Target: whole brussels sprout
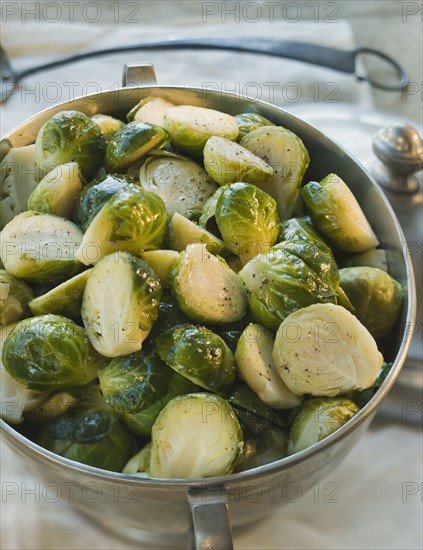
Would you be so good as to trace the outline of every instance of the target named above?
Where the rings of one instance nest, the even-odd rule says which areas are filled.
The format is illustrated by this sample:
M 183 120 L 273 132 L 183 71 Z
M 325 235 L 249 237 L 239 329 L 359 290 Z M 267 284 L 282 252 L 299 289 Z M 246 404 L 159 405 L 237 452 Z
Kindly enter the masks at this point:
M 273 360 L 279 375 L 291 391 L 296 394 L 333 397 L 355 389 L 363 390 L 373 385 L 383 361 L 382 357 L 372 336 L 356 317 L 341 306 L 330 304 L 317 304 L 299 310 L 289 315 L 281 324 L 278 330 L 273 351 Z
M 174 104 L 164 98 L 149 96 L 142 99 L 127 115 L 128 122 L 136 121 L 153 124 L 160 126 L 164 126 L 164 116 L 166 112 L 170 107 L 174 107 Z
M 343 251 L 353 253 L 362 252 L 375 247 L 379 244 L 375 235 L 359 204 L 350 190 L 343 180 L 335 174 L 329 174 L 320 183 L 310 182 L 302 188 L 302 195 L 308 211 L 315 225 L 328 242 Z
M 274 341 L 273 335 L 263 327 L 257 324 L 249 324 L 239 338 L 235 354 L 237 369 L 241 377 L 251 389 L 257 394 L 260 399 L 270 407 L 277 409 L 287 409 L 294 408 L 300 404 L 302 399 L 290 391 L 282 380 L 275 368 L 272 356 Z
M 168 140 L 168 134 L 164 129 L 158 126 L 150 124 L 138 122 L 130 122 L 120 130 L 114 134 L 107 147 L 105 159 L 106 167 L 113 172 L 122 172 L 130 166 L 138 161 L 152 149 L 162 146 Z
M 91 118 L 99 127 L 104 137 L 106 142 L 109 143 L 113 136 L 126 125 L 124 122 L 108 115 L 98 114 L 91 117 Z
M 305 241 L 285 241 L 270 248 L 267 252 L 256 257 L 245 265 L 240 275 L 250 293 L 249 302 L 254 319 L 260 323 L 272 325 L 275 317 L 281 320 L 294 311 L 314 303 L 336 302 L 337 298 L 336 292 L 339 282 L 338 270 L 334 259 L 328 247 L 321 247 L 316 243 Z
M 163 293 L 162 299 L 159 305 L 158 312 L 158 317 L 154 324 L 149 336 L 149 340 L 155 340 L 160 334 L 177 325 L 182 324 L 187 324 L 191 321 L 180 308 L 177 300 L 171 292 L 165 290 Z
M 42 315 L 50 313 L 57 315 L 61 315 L 76 320 L 80 319 L 83 294 L 87 279 L 92 270 L 89 269 L 73 277 L 50 290 L 46 293 L 36 297 L 31 300 L 28 305 L 34 315 Z
M 158 308 L 162 294 L 160 283 L 154 272 L 146 262 L 126 252 L 119 252 L 105 257 L 94 267 L 87 280 L 83 297 L 83 301 L 81 314 L 89 338 L 96 351 L 107 357 L 115 357 L 132 353 L 141 349 L 142 343 L 148 335 L 158 314 Z
M 259 254 L 263 254 L 278 241 L 280 223 L 275 200 L 269 195 L 253 185 L 245 183 L 236 183 L 225 186 L 217 201 L 215 215 L 219 230 L 224 242 L 229 250 L 240 257 L 242 263 L 246 263 Z
M 0 269 L 0 324 L 3 325 L 18 321 L 29 315 L 28 303 L 34 296 L 32 289 L 24 282 L 12 276 L 5 269 Z
M 183 312 L 194 321 L 214 324 L 234 322 L 242 318 L 246 312 L 247 302 L 247 293 L 239 276 L 230 269 L 224 260 L 209 253 L 203 244 L 192 244 L 187 247 L 186 251 L 181 253 L 171 272 L 171 287 Z
M 120 414 L 129 415 L 149 409 L 153 405 L 160 401 L 163 409 L 165 404 L 162 400 L 167 396 L 173 384 L 173 379 L 178 375 L 152 352 L 141 351 L 130 355 L 113 359 L 99 374 L 100 386 L 105 402 Z M 196 391 L 197 387 L 193 384 L 183 383 L 187 392 Z
M 401 285 L 386 272 L 376 268 L 368 267 L 352 267 L 339 270 L 341 285 L 355 309 L 357 317 L 375 338 L 380 338 L 389 332 L 393 327 L 398 319 L 402 306 L 403 294 Z
M 129 188 L 131 183 L 136 182 L 127 176 L 117 175 L 112 175 L 108 174 L 93 181 L 84 188 L 81 194 L 77 197 L 74 216 L 76 223 L 85 231 L 95 216 L 104 205 L 115 195 L 123 189 Z
M 266 182 L 273 173 L 273 169 L 268 164 L 245 148 L 230 140 L 217 136 L 212 136 L 207 142 L 204 148 L 204 165 L 207 172 L 216 182 L 222 185 L 238 182 L 244 182 L 259 185 Z
M 264 117 L 256 113 L 241 113 L 234 117 L 237 122 L 239 130 L 239 139 L 243 138 L 247 134 L 252 131 L 264 126 L 274 126 L 274 124 Z
M 81 192 L 83 184 L 82 176 L 78 164 L 74 162 L 70 162 L 56 167 L 43 178 L 31 194 L 28 200 L 28 210 L 60 216 L 69 219 L 72 215 L 77 195 Z
M 160 358 L 178 373 L 205 389 L 224 394 L 232 387 L 236 377 L 235 359 L 232 352 L 222 338 L 207 328 L 190 325 L 174 326 L 156 338 L 156 350 Z
M 235 472 L 240 472 L 268 464 L 286 457 L 287 455 L 287 436 L 285 432 L 276 428 L 269 428 L 257 434 L 252 434 L 245 439 L 243 452 L 235 469 Z
M 36 159 L 41 169 L 46 173 L 58 166 L 72 161 L 77 162 L 85 179 L 89 179 L 103 163 L 104 156 L 106 149 L 106 142 L 99 126 L 83 113 L 76 111 L 62 111 L 52 116 L 42 127 L 38 133 L 35 145 L 36 149 Z
M 199 391 L 201 389 L 192 382 L 171 369 L 167 367 L 167 374 L 168 386 L 162 385 L 161 390 L 156 386 L 156 400 L 149 406 L 137 412 L 123 414 L 122 418 L 128 428 L 133 433 L 143 437 L 151 437 L 152 428 L 159 414 L 166 405 L 173 399 L 179 396 Z
M 334 432 L 354 416 L 359 410 L 355 403 L 349 399 L 341 398 L 319 398 L 310 400 L 304 403 L 294 420 L 290 429 L 288 445 L 288 454 L 292 455 L 305 449 L 317 443 Z
M 236 140 L 239 133 L 238 126 L 236 120 L 228 114 L 211 109 L 186 105 L 180 105 L 167 109 L 164 116 L 164 127 L 169 132 L 171 140 L 176 148 L 191 154 L 200 155 L 203 151 L 205 145 L 208 139 L 212 136 L 220 136 L 232 140 Z
M 11 424 L 21 424 L 24 420 L 24 414 L 36 408 L 39 403 L 45 400 L 48 394 L 47 393 L 29 389 L 15 379 L 6 371 L 2 359 L 2 351 L 7 337 L 17 324 L 9 324 L 0 327 L 0 417 Z
M 276 199 L 280 220 L 286 220 L 291 217 L 298 197 L 302 180 L 310 161 L 308 152 L 300 138 L 288 129 L 277 126 L 267 126 L 258 128 L 250 132 L 240 141 L 240 145 L 255 154 L 273 168 L 273 175 L 264 183 L 260 184 L 260 188 Z
M 208 176 L 204 169 L 192 160 L 181 157 L 152 155 L 142 165 L 139 178 L 141 186 L 146 190 L 154 192 L 161 197 L 166 207 L 167 212 L 170 218 L 176 212 L 190 219 L 198 219 L 201 213 L 203 205 L 213 194 L 218 187 Z
M 98 369 L 103 366 L 103 360 L 95 353 L 90 344 L 84 329 L 72 321 L 64 317 L 53 315 L 45 315 L 20 321 L 9 334 L 4 344 L 3 357 L 4 366 L 11 376 L 28 388 L 43 391 L 48 391 L 86 384 L 94 380 L 97 376 Z
M 47 449 L 68 459 L 102 469 L 120 472 L 133 452 L 133 439 L 124 424 L 118 420 L 116 413 L 103 402 L 97 385 L 89 388 L 78 402 L 62 415 L 55 419 L 44 427 L 37 439 L 38 443 Z
M 155 194 L 133 185 L 116 193 L 98 212 L 89 225 L 83 237 L 81 244 L 76 253 L 76 258 L 86 265 L 95 264 L 106 255 L 116 251 L 123 250 L 139 256 L 145 251 L 157 249 L 161 247 L 166 236 L 167 224 L 167 215 L 163 201 Z
M 243 445 L 243 435 L 239 423 L 233 410 L 227 402 L 219 396 L 205 393 L 197 393 L 177 397 L 168 403 L 159 415 L 153 427 L 150 472 L 153 477 L 166 478 L 201 478 L 226 475 L 231 473 L 242 451 Z
M 43 174 L 35 159 L 35 145 L 27 145 L 29 146 L 11 148 L 0 164 L 0 230 L 18 214 L 27 209 L 27 203 L 29 197 L 42 178 Z
M 61 217 L 27 211 L 16 216 L 1 232 L 1 258 L 7 271 L 16 277 L 49 284 L 57 284 L 77 273 L 83 266 L 76 260 L 75 253 L 81 243 L 83 235 L 79 228 L 71 222 Z

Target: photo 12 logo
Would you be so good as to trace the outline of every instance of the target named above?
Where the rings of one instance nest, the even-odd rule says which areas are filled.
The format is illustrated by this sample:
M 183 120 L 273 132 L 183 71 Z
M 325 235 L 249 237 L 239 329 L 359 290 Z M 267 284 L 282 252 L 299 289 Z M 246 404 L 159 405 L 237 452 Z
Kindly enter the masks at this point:
M 74 1 L 71 0 L 62 2 L 28 2 L 5 1 L 1 2 L 1 22 L 5 23 L 13 21 L 19 21 L 22 23 L 28 23 L 32 22 L 39 23 L 57 23 L 62 22 L 73 23 L 77 21 L 82 21 L 86 23 L 95 23 L 108 22 L 129 24 L 140 23 L 142 2 L 126 2 L 116 1 L 113 3 L 97 1 Z

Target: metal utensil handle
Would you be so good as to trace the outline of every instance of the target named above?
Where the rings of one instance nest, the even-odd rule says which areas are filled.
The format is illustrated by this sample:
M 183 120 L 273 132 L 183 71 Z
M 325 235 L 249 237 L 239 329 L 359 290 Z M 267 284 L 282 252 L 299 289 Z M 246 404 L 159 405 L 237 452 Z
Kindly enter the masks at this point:
M 188 489 L 188 499 L 191 509 L 193 529 L 191 540 L 191 550 L 233 550 L 232 534 L 228 508 L 226 498 L 226 492 L 224 486 L 220 486 L 210 487 L 205 485 L 204 488 L 194 489 Z

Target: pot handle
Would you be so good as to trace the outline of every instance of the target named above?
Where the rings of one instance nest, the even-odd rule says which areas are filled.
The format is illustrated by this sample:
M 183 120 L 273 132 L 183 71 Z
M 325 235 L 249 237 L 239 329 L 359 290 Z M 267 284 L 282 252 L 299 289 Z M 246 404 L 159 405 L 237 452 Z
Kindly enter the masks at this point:
M 190 550 L 233 550 L 232 534 L 228 508 L 226 491 L 224 486 L 210 486 L 204 485 L 203 487 L 190 489 L 188 491 L 188 501 L 191 509 L 193 529 L 191 535 L 191 543 Z
M 125 64 L 123 71 L 122 83 L 123 87 L 148 86 L 157 84 L 157 79 L 156 77 L 154 65 L 146 63 L 143 64 L 140 63 L 136 64 Z

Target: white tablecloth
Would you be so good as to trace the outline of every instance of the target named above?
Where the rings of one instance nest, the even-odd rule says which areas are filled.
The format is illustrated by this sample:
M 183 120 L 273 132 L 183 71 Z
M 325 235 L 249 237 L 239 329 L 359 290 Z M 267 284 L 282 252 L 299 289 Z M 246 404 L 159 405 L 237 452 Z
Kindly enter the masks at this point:
M 261 524 L 234 539 L 236 549 L 276 549 L 409 550 L 422 548 L 422 432 L 404 424 L 384 423 L 380 421 L 375 423 L 340 467 L 318 486 L 319 492 L 316 497 L 316 487 L 302 496 L 297 502 L 286 505 Z M 327 83 L 335 83 L 337 101 L 357 103 L 367 107 L 372 105 L 369 87 L 358 84 L 349 76 L 291 61 L 225 52 L 186 52 L 135 53 L 88 61 L 31 77 L 1 110 L 1 135 L 28 117 L 58 101 L 64 101 L 76 95 L 116 86 L 120 80 L 123 63 L 146 61 L 155 63 L 159 82 L 165 84 L 201 85 L 212 82 L 230 91 L 245 91 L 276 103 L 293 103 L 285 85 L 293 82 L 301 92 L 301 101 L 315 101 L 317 89 L 323 101 Z M 6 24 L 2 30 L 2 44 L 18 69 L 85 49 L 156 39 L 213 36 L 261 36 L 302 40 L 345 48 L 354 46 L 350 27 L 342 21 L 334 25 L 307 23 L 240 24 L 231 26 L 191 25 L 168 27 L 142 27 L 138 25 L 66 25 L 62 23 Z M 66 502 L 51 503 L 30 492 L 36 483 L 3 442 L 1 449 L 2 510 L 1 515 L 1 547 L 5 549 L 128 549 L 133 547 L 102 532 L 79 516 Z M 270 84 L 276 82 L 274 98 L 269 98 Z M 331 487 L 336 487 L 336 495 L 329 499 Z

